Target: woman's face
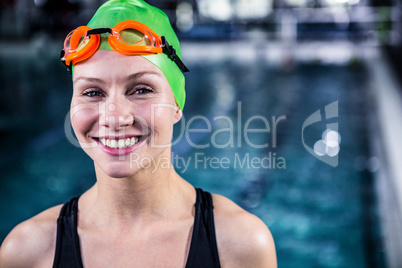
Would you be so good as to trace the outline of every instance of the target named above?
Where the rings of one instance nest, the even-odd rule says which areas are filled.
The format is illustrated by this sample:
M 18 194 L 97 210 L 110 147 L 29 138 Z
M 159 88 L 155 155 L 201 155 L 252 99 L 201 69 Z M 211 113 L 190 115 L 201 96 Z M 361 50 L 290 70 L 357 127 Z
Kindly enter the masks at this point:
M 96 167 L 101 169 L 106 175 L 117 178 L 128 177 L 154 161 L 169 161 L 170 151 L 170 144 L 172 137 L 173 125 L 180 120 L 181 112 L 177 106 L 170 86 L 161 70 L 149 61 L 139 56 L 126 56 L 113 51 L 99 50 L 89 59 L 75 66 L 73 77 L 73 95 L 71 103 L 71 120 L 74 131 L 83 149 L 94 161 Z

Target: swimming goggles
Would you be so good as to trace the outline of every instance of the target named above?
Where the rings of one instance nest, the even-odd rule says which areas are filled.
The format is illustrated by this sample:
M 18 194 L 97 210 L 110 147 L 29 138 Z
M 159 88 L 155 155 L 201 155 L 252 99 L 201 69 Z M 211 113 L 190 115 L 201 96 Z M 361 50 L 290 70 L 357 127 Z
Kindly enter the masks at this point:
M 114 28 L 101 28 L 93 29 L 87 26 L 81 26 L 69 33 L 64 42 L 64 48 L 61 52 L 60 59 L 67 67 L 68 71 L 71 72 L 72 66 L 89 58 L 96 52 L 99 47 L 101 39 L 99 34 L 109 33 L 108 42 L 111 48 L 115 51 L 125 55 L 149 55 L 159 53 L 165 53 L 170 59 L 176 63 L 179 68 L 183 73 L 189 71 L 176 53 L 175 49 L 169 44 L 164 36 L 159 36 L 147 26 L 137 21 L 129 20 L 118 23 Z

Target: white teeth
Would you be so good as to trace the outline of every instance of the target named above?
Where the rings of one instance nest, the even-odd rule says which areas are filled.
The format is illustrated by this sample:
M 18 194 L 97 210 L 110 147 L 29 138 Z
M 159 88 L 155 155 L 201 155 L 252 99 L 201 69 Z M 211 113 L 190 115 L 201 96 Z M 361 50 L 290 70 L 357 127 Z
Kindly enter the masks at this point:
M 110 140 L 110 147 L 113 148 L 117 148 L 117 140 Z
M 114 149 L 118 148 L 119 149 L 123 149 L 134 145 L 139 142 L 139 137 L 131 137 L 133 138 L 118 139 L 120 140 L 110 139 L 100 138 L 99 140 L 102 144 L 106 146 Z
M 120 149 L 125 147 L 125 140 L 121 139 L 122 140 L 118 140 L 118 146 Z

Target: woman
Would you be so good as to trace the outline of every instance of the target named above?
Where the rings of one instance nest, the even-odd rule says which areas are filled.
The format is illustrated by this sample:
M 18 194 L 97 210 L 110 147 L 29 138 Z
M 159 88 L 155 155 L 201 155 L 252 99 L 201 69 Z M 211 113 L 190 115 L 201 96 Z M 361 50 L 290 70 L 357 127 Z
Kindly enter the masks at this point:
M 275 247 L 270 232 L 261 220 L 245 211 L 226 198 L 196 189 L 177 174 L 170 162 L 173 125 L 181 119 L 185 95 L 183 73 L 188 70 L 181 61 L 178 41 L 164 13 L 140 0 L 110 0 L 99 9 L 86 27 L 79 27 L 66 38 L 62 60 L 73 72 L 73 94 L 71 104 L 71 120 L 74 131 L 84 151 L 93 159 L 97 178 L 95 185 L 79 197 L 65 204 L 51 208 L 16 226 L 2 244 L 0 251 L 0 267 L 158 267 L 276 267 Z

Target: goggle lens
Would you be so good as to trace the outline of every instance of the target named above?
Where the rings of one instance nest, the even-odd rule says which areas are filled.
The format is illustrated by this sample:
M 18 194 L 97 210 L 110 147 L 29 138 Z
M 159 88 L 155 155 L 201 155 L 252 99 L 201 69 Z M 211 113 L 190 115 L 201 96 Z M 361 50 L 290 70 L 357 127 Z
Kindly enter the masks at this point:
M 77 52 L 84 48 L 89 42 L 89 37 L 86 36 L 87 31 L 80 28 L 77 28 L 77 29 L 69 33 L 70 34 L 66 37 L 64 45 L 64 49 L 67 56 L 68 55 Z
M 118 33 L 118 40 L 122 43 L 129 46 L 154 46 L 155 43 L 154 40 L 150 40 L 149 36 L 143 33 L 136 29 L 124 29 Z
M 67 55 L 77 52 L 84 48 L 89 42 L 89 38 L 87 36 L 83 35 L 76 39 L 79 41 L 76 41 L 71 38 L 69 38 L 66 40 L 65 49 Z

